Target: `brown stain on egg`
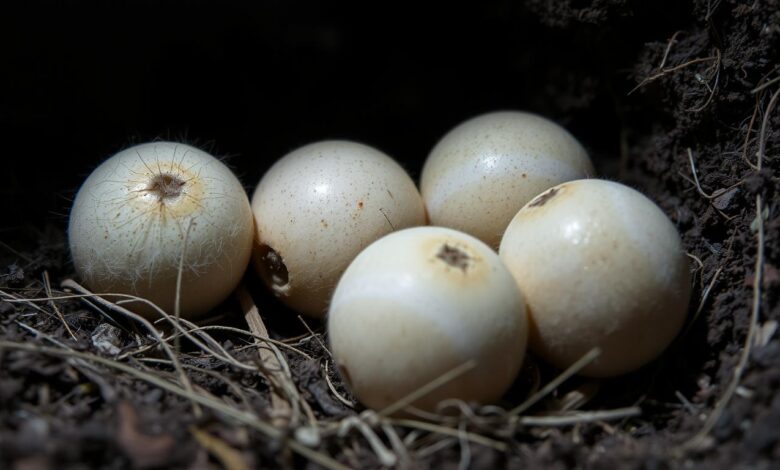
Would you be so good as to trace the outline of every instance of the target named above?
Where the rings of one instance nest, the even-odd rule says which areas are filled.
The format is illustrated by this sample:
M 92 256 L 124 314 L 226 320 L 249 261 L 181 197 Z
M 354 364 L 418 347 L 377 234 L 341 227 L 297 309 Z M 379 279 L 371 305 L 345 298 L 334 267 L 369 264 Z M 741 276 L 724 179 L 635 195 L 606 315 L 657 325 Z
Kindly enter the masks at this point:
M 435 237 L 424 242 L 420 248 L 434 269 L 446 278 L 448 282 L 456 283 L 460 288 L 472 285 L 476 286 L 489 281 L 490 269 L 488 265 L 475 247 L 465 243 L 461 240 L 444 237 Z
M 461 269 L 465 273 L 470 266 L 470 256 L 464 251 L 457 248 L 446 243 L 441 246 L 439 252 L 435 256 L 451 266 Z
M 540 207 L 544 205 L 553 198 L 560 192 L 562 188 L 552 188 L 539 195 L 533 200 L 529 203 L 528 207 Z

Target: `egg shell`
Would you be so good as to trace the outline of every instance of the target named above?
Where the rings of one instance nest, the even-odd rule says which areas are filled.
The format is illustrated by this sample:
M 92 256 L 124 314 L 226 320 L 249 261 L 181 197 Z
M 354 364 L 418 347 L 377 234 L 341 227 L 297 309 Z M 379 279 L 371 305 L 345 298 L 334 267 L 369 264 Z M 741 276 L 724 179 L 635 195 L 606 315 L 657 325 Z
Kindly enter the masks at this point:
M 425 224 L 427 220 L 423 203 L 414 182 L 400 165 L 387 155 L 369 146 L 349 141 L 324 141 L 307 145 L 288 154 L 276 162 L 262 178 L 253 195 L 252 204 L 257 226 L 257 242 L 255 264 L 264 280 L 280 299 L 295 310 L 316 317 L 324 316 L 331 295 L 340 276 L 358 253 L 376 239 L 395 230 Z
M 580 180 L 561 184 L 540 195 L 519 211 L 508 227 L 499 249 L 500 256 L 514 275 L 526 301 L 530 324 L 530 347 L 538 355 L 558 368 L 567 368 L 594 347 L 601 348 L 601 355 L 581 372 L 586 376 L 609 377 L 633 371 L 653 360 L 671 343 L 685 321 L 691 289 L 689 264 L 676 228 L 659 207 L 639 192 L 621 184 L 603 180 Z
M 540 192 L 564 181 L 590 177 L 595 174 L 592 164 L 584 148 L 567 130 L 548 119 L 531 113 L 514 111 L 502 111 L 481 115 L 464 122 L 450 131 L 437 143 L 426 160 L 421 177 L 421 192 L 427 208 L 431 224 L 454 228 L 472 234 L 497 250 L 503 232 L 518 210 Z
M 474 368 L 415 403 L 416 407 L 431 411 L 442 399 L 450 398 L 487 403 L 494 402 L 506 392 L 522 365 L 527 339 L 527 322 L 522 298 L 512 276 L 492 249 L 474 237 L 451 229 L 436 227 L 418 227 L 395 232 L 373 243 L 355 259 L 341 278 L 329 309 L 328 328 L 332 352 L 343 377 L 352 391 L 366 406 L 380 410 L 463 363 L 475 360 Z
M 136 295 L 151 301 L 168 313 L 174 314 L 177 277 L 184 247 L 180 313 L 186 317 L 196 317 L 208 311 L 226 298 L 242 278 L 250 259 L 254 229 L 248 197 L 240 182 L 229 168 L 208 153 L 188 145 L 172 142 L 154 142 L 138 145 L 121 151 L 98 166 L 86 179 L 75 198 L 69 221 L 69 243 L 75 269 L 85 284 L 97 293 L 118 293 Z M 174 196 L 161 198 L 154 187 L 161 184 L 175 186 Z M 138 302 L 124 305 L 143 314 L 156 316 L 153 309 Z

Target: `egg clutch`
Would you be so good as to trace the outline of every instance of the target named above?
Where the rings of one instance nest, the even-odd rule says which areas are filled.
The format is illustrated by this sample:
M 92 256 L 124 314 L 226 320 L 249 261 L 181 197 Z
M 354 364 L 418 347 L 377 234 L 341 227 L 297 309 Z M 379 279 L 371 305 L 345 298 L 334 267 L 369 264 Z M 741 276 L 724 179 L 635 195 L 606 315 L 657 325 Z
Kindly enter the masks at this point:
M 501 398 L 518 376 L 527 348 L 555 367 L 566 369 L 595 347 L 601 354 L 579 373 L 594 377 L 610 377 L 634 371 L 658 357 L 680 331 L 686 316 L 691 291 L 690 268 L 677 230 L 662 210 L 640 192 L 616 182 L 597 179 L 586 150 L 567 130 L 547 119 L 530 113 L 506 111 L 481 115 L 456 126 L 435 145 L 423 167 L 419 189 L 403 168 L 389 156 L 367 145 L 346 141 L 326 141 L 309 144 L 281 157 L 262 177 L 250 200 L 234 173 L 219 160 L 192 146 L 171 142 L 152 142 L 125 149 L 99 165 L 81 186 L 71 210 L 68 232 L 74 267 L 83 282 L 98 294 L 124 294 L 124 306 L 153 319 L 165 312 L 196 320 L 229 296 L 251 265 L 273 294 L 295 311 L 326 320 L 331 350 L 345 384 L 364 405 L 380 410 L 464 363 L 474 367 L 412 404 L 430 412 L 447 397 L 488 404 Z

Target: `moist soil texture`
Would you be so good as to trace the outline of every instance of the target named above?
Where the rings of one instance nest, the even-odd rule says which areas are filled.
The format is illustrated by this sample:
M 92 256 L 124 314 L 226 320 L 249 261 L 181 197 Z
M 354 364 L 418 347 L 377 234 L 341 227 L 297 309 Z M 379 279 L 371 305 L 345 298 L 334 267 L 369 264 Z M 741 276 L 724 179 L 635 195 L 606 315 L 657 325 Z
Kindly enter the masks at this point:
M 780 97 L 780 1 L 529 0 L 432 11 L 276 3 L 210 9 L 205 1 L 184 10 L 153 1 L 144 6 L 113 2 L 65 7 L 60 2 L 9 12 L 2 43 L 6 65 L 0 95 L 0 122 L 4 143 L 0 245 L 0 468 L 225 468 L 346 466 L 416 468 L 776 468 L 780 459 L 780 238 Z M 69 202 L 83 177 L 104 158 L 131 143 L 160 138 L 186 140 L 225 156 L 250 191 L 264 170 L 285 152 L 310 141 L 338 137 L 364 141 L 393 154 L 417 178 L 427 152 L 448 128 L 471 116 L 494 109 L 523 109 L 543 114 L 567 127 L 587 147 L 601 176 L 631 185 L 655 200 L 679 229 L 691 264 L 694 286 L 686 327 L 662 357 L 635 373 L 612 379 L 568 378 L 518 414 L 509 413 L 561 374 L 530 356 L 518 381 L 496 407 L 444 402 L 440 419 L 389 419 L 366 411 L 352 397 L 333 366 L 323 322 L 301 318 L 279 305 L 251 271 L 245 278 L 246 291 L 216 308 L 198 331 L 163 320 L 149 326 L 127 317 L 118 306 L 80 293 L 69 257 L 66 228 Z M 246 326 L 252 303 L 257 305 L 269 333 Z

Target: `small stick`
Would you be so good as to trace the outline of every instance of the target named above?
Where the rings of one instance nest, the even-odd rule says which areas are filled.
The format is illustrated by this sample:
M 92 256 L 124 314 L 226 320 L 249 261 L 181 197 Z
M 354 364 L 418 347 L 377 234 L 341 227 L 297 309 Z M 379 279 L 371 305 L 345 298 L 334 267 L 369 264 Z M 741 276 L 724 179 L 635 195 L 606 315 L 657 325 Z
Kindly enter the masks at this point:
M 769 117 L 775 106 L 779 95 L 780 97 L 780 87 L 772 96 L 768 105 L 764 113 L 759 139 L 759 145 L 756 168 L 759 172 L 762 168 L 762 163 L 764 156 L 766 144 L 766 133 L 769 122 Z
M 431 432 L 458 438 L 463 435 L 460 430 L 427 422 L 407 419 L 387 419 L 387 422 L 394 425 Z M 467 439 L 473 443 L 479 444 L 503 452 L 507 450 L 506 444 L 474 433 L 468 432 L 465 435 Z
M 778 76 L 761 85 L 760 85 L 755 88 L 749 93 L 754 94 L 755 94 L 767 88 L 780 81 L 780 76 Z
M 328 386 L 330 390 L 338 400 L 346 406 L 350 408 L 354 408 L 354 404 L 341 395 L 336 389 L 329 377 L 329 373 L 328 366 L 329 362 L 326 359 L 324 366 L 325 371 L 324 375 Z
M 49 303 L 63 324 L 65 328 L 73 340 L 78 341 L 74 333 L 71 329 L 64 317 L 64 316 L 57 306 L 57 304 L 52 300 L 50 300 Z M 52 293 L 49 275 L 47 270 L 43 273 L 45 292 L 48 297 L 52 297 Z
M 757 170 L 759 169 L 747 158 L 747 149 L 750 141 L 750 137 L 756 117 L 758 113 L 760 101 L 758 97 L 756 97 L 756 105 L 748 125 L 744 143 L 743 144 L 742 157 L 745 161 L 752 169 Z
M 661 62 L 658 68 L 659 71 L 663 70 L 667 60 L 673 44 L 676 42 L 677 36 L 683 31 L 678 30 L 673 34 L 668 43 L 664 54 Z
M 378 412 L 377 415 L 381 417 L 388 416 L 404 408 L 419 399 L 427 395 L 436 389 L 464 374 L 476 366 L 475 360 L 469 360 L 426 384 Z
M 281 353 L 277 356 L 274 351 L 278 351 L 273 343 L 267 343 L 268 347 L 258 347 L 260 359 L 267 371 L 269 381 L 272 382 L 270 387 L 271 403 L 274 412 L 273 424 L 277 427 L 285 427 L 289 425 L 292 417 L 292 410 L 289 402 L 279 394 L 274 382 L 281 384 L 285 382 L 286 378 L 283 373 L 284 368 L 280 359 Z M 261 317 L 257 306 L 249 293 L 244 286 L 240 285 L 236 291 L 237 296 L 243 310 L 245 319 L 251 332 L 255 335 L 263 337 L 269 337 L 268 331 Z M 261 344 L 259 340 L 255 339 L 257 345 Z
M 597 421 L 622 419 L 637 416 L 641 414 L 641 409 L 635 406 L 633 407 L 622 408 L 611 410 L 587 412 L 581 412 L 573 415 L 565 416 L 526 416 L 520 417 L 519 421 L 521 425 L 531 426 L 554 427 L 570 426 L 581 423 L 587 423 Z
M 601 353 L 600 349 L 597 347 L 592 349 L 553 380 L 548 383 L 548 384 L 525 401 L 510 411 L 509 414 L 517 416 L 528 409 L 551 392 L 570 377 L 595 360 Z
M 325 352 L 327 352 L 330 357 L 332 358 L 333 357 L 331 352 L 330 351 L 319 337 L 319 335 L 314 332 L 300 314 L 299 316 L 298 314 L 298 318 L 303 324 L 307 330 L 318 342 Z
M 184 263 L 184 262 L 188 240 L 193 223 L 193 218 L 190 218 L 189 221 L 182 245 L 182 249 L 177 272 L 175 296 L 174 309 L 174 317 L 176 318 L 177 324 L 181 319 L 181 313 L 180 309 L 181 301 L 181 291 Z M 180 337 L 176 336 L 174 340 L 174 347 L 176 352 L 179 353 L 180 349 Z

